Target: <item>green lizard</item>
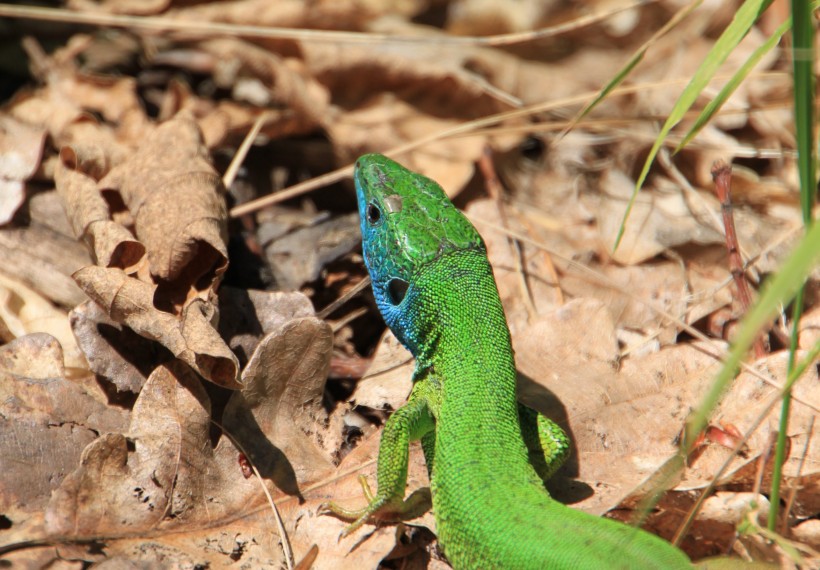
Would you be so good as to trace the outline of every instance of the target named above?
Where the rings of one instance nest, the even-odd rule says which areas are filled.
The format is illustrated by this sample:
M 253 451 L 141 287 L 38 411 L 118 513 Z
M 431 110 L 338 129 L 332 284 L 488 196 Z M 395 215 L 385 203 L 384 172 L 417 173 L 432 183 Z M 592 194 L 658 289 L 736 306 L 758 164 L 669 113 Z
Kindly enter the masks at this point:
M 569 439 L 557 424 L 517 403 L 515 367 L 510 335 L 482 238 L 470 222 L 454 207 L 438 184 L 381 155 L 372 154 L 359 158 L 354 175 L 360 215 L 364 254 L 377 304 L 388 326 L 417 359 L 409 401 L 387 419 L 380 445 L 377 474 L 378 490 L 374 496 L 364 483 L 368 506 L 354 512 L 329 503 L 322 510 L 355 522 L 346 529 L 347 534 L 364 523 L 397 520 L 418 508 L 417 502 L 404 499 L 410 442 L 421 439 L 431 481 L 432 501 L 440 544 L 454 568 L 597 569 L 692 568 L 685 554 L 656 536 L 609 519 L 599 518 L 568 507 L 552 499 L 542 483 L 567 459 Z

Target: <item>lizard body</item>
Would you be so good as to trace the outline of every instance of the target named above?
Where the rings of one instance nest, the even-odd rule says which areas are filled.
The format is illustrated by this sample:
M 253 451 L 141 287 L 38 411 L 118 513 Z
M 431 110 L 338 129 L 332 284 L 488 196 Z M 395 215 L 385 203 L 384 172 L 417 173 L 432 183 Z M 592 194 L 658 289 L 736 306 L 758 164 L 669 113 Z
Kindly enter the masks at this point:
M 565 461 L 570 445 L 561 427 L 517 402 L 515 366 L 509 331 L 483 241 L 471 223 L 454 207 L 438 184 L 380 155 L 365 155 L 358 160 L 354 175 L 360 212 L 364 253 L 378 307 L 391 330 L 416 358 L 413 388 L 407 402 L 386 421 L 379 452 L 376 495 L 364 489 L 370 505 L 354 512 L 330 503 L 325 510 L 355 521 L 348 531 L 364 523 L 396 519 L 418 508 L 412 499 L 404 500 L 410 441 L 421 439 L 431 480 L 434 513 L 441 546 L 454 568 L 565 569 L 661 569 L 692 568 L 686 556 L 672 545 L 645 531 L 569 508 L 551 498 L 542 483 Z

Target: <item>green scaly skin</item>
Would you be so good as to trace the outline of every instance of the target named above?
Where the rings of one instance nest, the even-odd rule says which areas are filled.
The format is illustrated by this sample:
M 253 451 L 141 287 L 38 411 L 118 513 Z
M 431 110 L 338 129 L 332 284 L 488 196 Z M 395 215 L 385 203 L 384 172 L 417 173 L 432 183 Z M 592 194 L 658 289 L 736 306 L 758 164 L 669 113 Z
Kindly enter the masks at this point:
M 324 510 L 355 522 L 345 530 L 350 532 L 364 523 L 396 520 L 417 514 L 423 503 L 416 494 L 404 501 L 410 441 L 421 439 L 431 479 L 433 506 L 440 543 L 452 566 L 459 568 L 507 568 L 511 569 L 692 568 L 685 554 L 656 536 L 612 520 L 599 518 L 570 508 L 552 499 L 542 483 L 565 461 L 570 445 L 564 432 L 550 420 L 517 403 L 515 366 L 509 331 L 483 241 L 473 226 L 450 202 L 439 185 L 379 154 L 360 157 L 354 173 L 360 211 L 364 253 L 377 303 L 387 325 L 416 358 L 414 385 L 408 401 L 387 420 L 379 449 L 376 495 L 364 484 L 369 506 L 354 512 L 329 503 Z

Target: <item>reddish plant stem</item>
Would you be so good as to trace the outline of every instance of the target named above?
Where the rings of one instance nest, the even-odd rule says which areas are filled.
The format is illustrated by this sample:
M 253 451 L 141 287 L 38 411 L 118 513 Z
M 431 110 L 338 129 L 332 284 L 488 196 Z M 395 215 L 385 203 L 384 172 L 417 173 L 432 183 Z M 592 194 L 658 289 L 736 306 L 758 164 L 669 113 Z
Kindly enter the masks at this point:
M 711 172 L 715 185 L 715 190 L 721 205 L 721 209 L 725 231 L 725 236 L 728 253 L 729 267 L 737 289 L 742 311 L 744 315 L 750 308 L 752 301 L 751 291 L 745 273 L 733 217 L 733 208 L 731 200 L 731 185 L 732 173 L 731 166 L 722 161 L 718 160 L 713 165 Z M 766 350 L 762 338 L 758 336 L 753 345 L 754 352 L 757 359 L 766 355 Z

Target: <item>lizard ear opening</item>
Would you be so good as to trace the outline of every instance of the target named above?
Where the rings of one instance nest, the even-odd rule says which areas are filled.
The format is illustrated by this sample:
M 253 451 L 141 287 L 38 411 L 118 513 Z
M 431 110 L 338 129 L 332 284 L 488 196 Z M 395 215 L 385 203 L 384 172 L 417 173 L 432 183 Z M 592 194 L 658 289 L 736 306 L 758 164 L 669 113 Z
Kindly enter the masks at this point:
M 367 220 L 370 225 L 377 225 L 381 217 L 381 211 L 377 205 L 373 203 L 369 203 L 366 208 L 366 216 Z
M 409 283 L 402 279 L 396 278 L 392 278 L 387 284 L 388 299 L 392 305 L 396 306 L 400 304 L 404 298 L 409 287 Z

